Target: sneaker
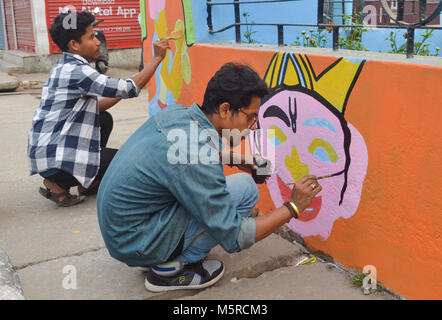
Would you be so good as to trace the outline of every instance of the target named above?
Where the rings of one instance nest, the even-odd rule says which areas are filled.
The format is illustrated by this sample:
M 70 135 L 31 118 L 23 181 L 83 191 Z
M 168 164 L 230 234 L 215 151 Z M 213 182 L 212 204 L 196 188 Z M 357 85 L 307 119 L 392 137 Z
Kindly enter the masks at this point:
M 151 268 L 146 275 L 145 282 L 146 289 L 152 292 L 161 292 L 186 289 L 200 289 L 208 287 L 216 283 L 223 276 L 225 268 L 222 262 L 217 260 L 202 260 L 195 263 L 186 263 L 178 273 L 172 276 L 165 276 L 157 273 L 154 268 Z

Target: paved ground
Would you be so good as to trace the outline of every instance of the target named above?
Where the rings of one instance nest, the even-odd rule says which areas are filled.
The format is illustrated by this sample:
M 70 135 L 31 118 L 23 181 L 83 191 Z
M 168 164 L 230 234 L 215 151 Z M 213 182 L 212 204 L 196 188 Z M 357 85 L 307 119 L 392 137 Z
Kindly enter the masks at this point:
M 96 215 L 96 197 L 89 197 L 84 203 L 72 208 L 61 208 L 40 196 L 37 192 L 43 181 L 39 176 L 29 176 L 26 154 L 27 136 L 34 110 L 38 106 L 40 89 L 27 89 L 25 94 L 0 96 L 0 132 L 3 150 L 0 160 L 0 248 L 5 250 L 18 271 L 25 299 L 174 299 L 240 299 L 244 300 L 263 299 L 353 299 L 382 300 L 395 298 L 386 292 L 364 295 L 361 289 L 350 285 L 350 275 L 328 263 L 319 260 L 315 263 L 303 266 L 294 266 L 295 261 L 303 254 L 302 248 L 275 234 L 256 244 L 252 248 L 230 256 L 218 246 L 209 255 L 220 258 L 227 265 L 223 279 L 214 287 L 201 291 L 181 291 L 153 295 L 144 288 L 144 270 L 140 268 L 131 268 L 111 258 L 103 244 Z M 147 93 L 144 89 L 138 98 L 124 101 L 110 110 L 114 118 L 114 130 L 108 146 L 118 148 L 148 118 Z M 46 81 L 48 74 L 23 74 L 15 76 L 20 80 Z M 130 77 L 135 71 L 112 69 L 109 75 Z

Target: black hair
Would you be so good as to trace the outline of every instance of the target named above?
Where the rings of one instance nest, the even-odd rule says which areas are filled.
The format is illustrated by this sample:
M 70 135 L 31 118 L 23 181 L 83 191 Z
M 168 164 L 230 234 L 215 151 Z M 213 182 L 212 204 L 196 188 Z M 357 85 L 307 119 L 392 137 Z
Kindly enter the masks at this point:
M 76 42 L 81 43 L 81 37 L 86 33 L 86 29 L 95 21 L 94 15 L 89 12 L 85 11 L 77 12 L 67 11 L 67 12 L 59 14 L 55 19 L 49 30 L 51 37 L 55 44 L 64 52 L 68 51 L 68 44 L 71 40 L 75 40 Z M 71 20 L 75 19 L 75 21 Z
M 229 62 L 222 66 L 209 81 L 205 92 L 204 99 L 201 109 L 207 114 L 211 114 L 218 113 L 220 104 L 227 102 L 230 104 L 230 109 L 234 114 L 238 113 L 239 109 L 250 105 L 252 97 L 256 96 L 260 98 L 265 96 L 270 92 L 266 84 L 254 70 L 248 66 Z

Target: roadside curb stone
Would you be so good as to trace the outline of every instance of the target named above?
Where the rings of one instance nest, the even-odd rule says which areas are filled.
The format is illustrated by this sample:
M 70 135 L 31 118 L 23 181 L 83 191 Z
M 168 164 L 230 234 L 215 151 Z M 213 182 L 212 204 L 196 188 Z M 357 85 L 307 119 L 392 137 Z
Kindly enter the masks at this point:
M 0 92 L 3 91 L 12 91 L 16 89 L 20 86 L 20 82 L 14 77 L 11 76 L 4 72 L 0 72 Z
M 24 296 L 19 277 L 7 254 L 0 247 L 0 300 L 24 300 Z

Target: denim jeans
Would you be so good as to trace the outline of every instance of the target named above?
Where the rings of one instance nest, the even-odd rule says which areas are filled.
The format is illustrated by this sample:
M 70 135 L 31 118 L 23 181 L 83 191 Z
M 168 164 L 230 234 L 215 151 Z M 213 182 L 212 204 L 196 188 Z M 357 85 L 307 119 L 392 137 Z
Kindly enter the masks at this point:
M 182 253 L 173 261 L 186 262 L 196 262 L 203 259 L 209 254 L 210 250 L 218 244 L 210 235 L 197 221 L 195 218 L 192 218 L 184 235 L 184 243 Z M 249 174 L 242 173 L 226 176 L 226 181 L 227 189 L 238 212 L 244 217 L 248 216 L 256 205 L 259 197 L 259 191 L 254 181 Z

